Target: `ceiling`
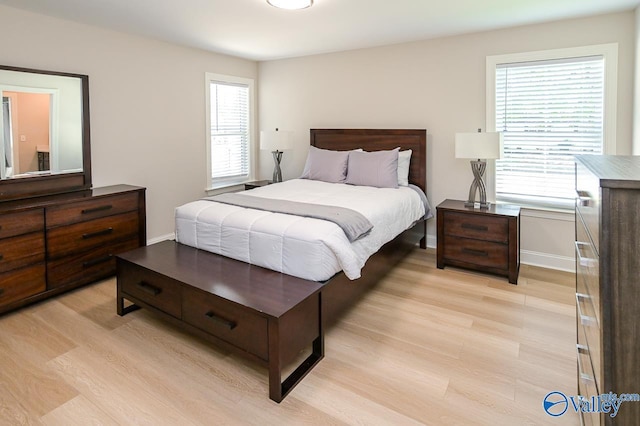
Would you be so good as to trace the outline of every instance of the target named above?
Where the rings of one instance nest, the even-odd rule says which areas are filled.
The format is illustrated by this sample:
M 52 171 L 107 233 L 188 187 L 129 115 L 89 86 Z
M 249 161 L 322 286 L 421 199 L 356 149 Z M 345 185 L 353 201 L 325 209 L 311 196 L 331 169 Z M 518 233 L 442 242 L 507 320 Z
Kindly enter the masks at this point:
M 277 9 L 267 4 L 266 0 L 0 0 L 0 4 L 61 18 L 129 33 L 138 34 L 174 43 L 255 60 L 268 60 L 386 45 L 479 31 L 634 9 L 640 0 L 315 0 L 311 8 L 295 11 Z

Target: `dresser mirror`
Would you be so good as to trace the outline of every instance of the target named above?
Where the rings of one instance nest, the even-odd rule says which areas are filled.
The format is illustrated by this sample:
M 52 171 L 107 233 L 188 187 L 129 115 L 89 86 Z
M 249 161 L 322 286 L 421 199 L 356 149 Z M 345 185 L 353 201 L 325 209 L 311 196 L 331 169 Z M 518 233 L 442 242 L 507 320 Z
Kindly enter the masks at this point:
M 46 71 L 5 66 L 0 66 L 0 91 L 2 95 L 2 109 L 0 113 L 0 201 L 86 189 L 91 188 L 88 76 L 61 72 Z

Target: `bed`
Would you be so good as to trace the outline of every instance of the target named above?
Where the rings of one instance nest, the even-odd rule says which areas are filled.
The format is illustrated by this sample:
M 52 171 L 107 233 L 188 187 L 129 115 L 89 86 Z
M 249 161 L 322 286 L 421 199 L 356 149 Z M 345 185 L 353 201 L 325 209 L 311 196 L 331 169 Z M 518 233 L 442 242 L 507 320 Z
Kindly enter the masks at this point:
M 268 269 L 178 243 L 161 243 L 118 256 L 118 284 L 117 311 L 121 316 L 141 306 L 154 311 L 194 333 L 264 364 L 269 368 L 269 396 L 278 403 L 324 356 L 324 330 L 336 322 L 344 311 L 356 303 L 361 296 L 418 245 L 426 248 L 426 216 L 413 220 L 405 229 L 370 256 L 357 272 L 358 278 L 353 280 L 343 272 L 325 271 L 328 279 L 312 280 Z M 426 187 L 426 130 L 328 129 L 312 129 L 310 144 L 316 148 L 343 151 L 362 149 L 369 151 L 392 150 L 399 147 L 403 150 L 412 149 L 408 175 L 408 182 L 424 191 Z M 304 348 L 311 346 L 311 354 L 282 382 L 282 375 L 286 364 L 292 362 Z M 176 239 L 193 244 L 193 239 L 183 234 Z M 125 308 L 124 299 L 134 303 Z

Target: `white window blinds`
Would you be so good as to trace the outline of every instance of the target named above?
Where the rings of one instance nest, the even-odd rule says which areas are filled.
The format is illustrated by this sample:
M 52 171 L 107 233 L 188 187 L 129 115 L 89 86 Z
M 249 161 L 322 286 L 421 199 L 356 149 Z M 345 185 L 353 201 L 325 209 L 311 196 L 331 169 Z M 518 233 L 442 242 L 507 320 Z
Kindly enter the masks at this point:
M 210 82 L 210 89 L 211 157 L 211 171 L 213 179 L 222 179 L 249 176 L 250 128 L 249 89 L 248 85 L 217 82 Z
M 572 202 L 575 196 L 574 183 L 574 154 L 601 154 L 603 150 L 604 118 L 604 56 L 591 56 L 576 58 L 520 63 L 498 64 L 496 68 L 496 131 L 503 132 L 504 150 L 502 159 L 496 161 L 496 199 L 503 201 L 526 201 L 533 204 L 562 206 Z

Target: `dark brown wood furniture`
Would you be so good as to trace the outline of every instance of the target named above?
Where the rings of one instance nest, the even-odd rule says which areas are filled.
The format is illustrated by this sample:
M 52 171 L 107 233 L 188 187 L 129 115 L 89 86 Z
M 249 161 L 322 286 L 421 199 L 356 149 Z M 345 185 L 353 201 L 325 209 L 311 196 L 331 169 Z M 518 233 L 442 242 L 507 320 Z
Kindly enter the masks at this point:
M 115 254 L 146 245 L 145 188 L 125 185 L 118 185 L 89 190 L 10 201 L 0 203 L 0 314 L 114 274 L 115 270 Z
M 636 394 L 640 392 L 640 163 L 640 156 L 576 156 L 576 184 L 577 196 L 575 213 L 576 235 L 576 286 L 578 374 L 578 394 L 586 398 L 612 392 L 618 395 L 625 393 Z M 613 418 L 608 414 L 582 413 L 583 424 L 597 424 L 636 425 L 640 416 L 640 402 L 623 402 L 617 415 Z
M 492 204 L 488 209 L 477 209 L 464 206 L 464 201 L 452 200 L 444 200 L 437 208 L 437 267 L 441 269 L 448 265 L 506 276 L 511 284 L 517 284 L 520 262 L 519 228 L 520 208 L 516 206 Z
M 162 315 L 174 323 L 199 336 L 260 363 L 269 369 L 269 397 L 279 403 L 287 394 L 313 367 L 324 355 L 320 316 L 322 284 L 268 270 L 170 241 L 160 243 L 138 249 L 118 256 L 118 276 L 117 313 L 122 315 L 138 307 L 144 307 Z M 304 348 L 311 348 L 311 353 L 283 383 L 283 368 L 292 362 Z M 135 304 L 125 308 L 123 298 Z
M 366 291 L 381 279 L 418 244 L 426 248 L 426 220 L 422 219 L 386 245 L 368 260 L 359 279 L 351 281 L 341 271 L 325 283 L 310 282 L 178 244 L 173 243 L 151 246 L 118 256 L 118 314 L 123 315 L 139 306 L 146 307 L 197 334 L 269 366 L 269 397 L 279 403 L 293 387 L 323 356 L 323 331 L 337 320 L 348 307 L 353 306 Z M 409 181 L 424 190 L 426 186 L 426 130 L 311 129 L 311 145 L 324 149 L 347 150 L 362 148 L 367 150 L 412 149 Z M 282 369 L 301 349 L 312 345 L 312 353 L 285 381 L 281 382 Z M 245 336 L 233 337 L 237 327 L 239 335 L 241 323 L 252 329 Z M 273 308 L 266 305 L 282 298 L 289 299 Z M 123 298 L 135 303 L 125 309 Z
M 256 181 L 246 182 L 244 185 L 244 190 L 248 190 L 268 185 L 272 183 L 271 181 L 267 180 L 258 180 L 260 181 Z

